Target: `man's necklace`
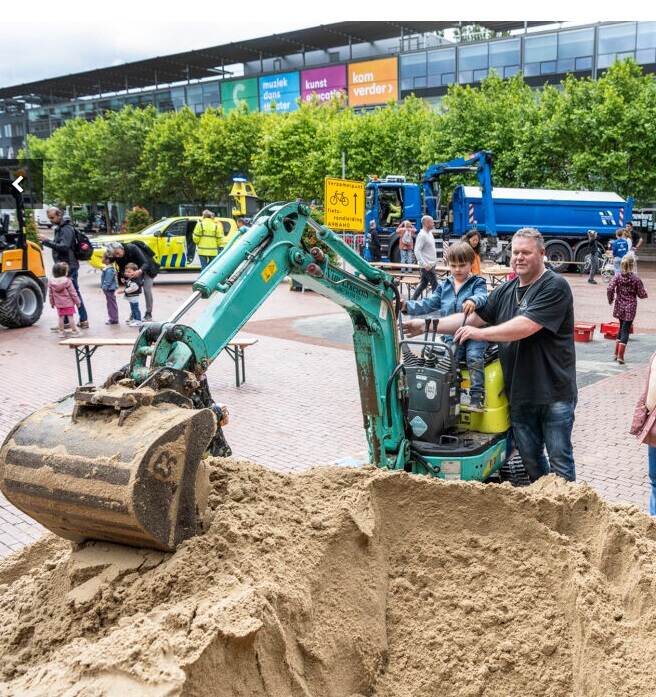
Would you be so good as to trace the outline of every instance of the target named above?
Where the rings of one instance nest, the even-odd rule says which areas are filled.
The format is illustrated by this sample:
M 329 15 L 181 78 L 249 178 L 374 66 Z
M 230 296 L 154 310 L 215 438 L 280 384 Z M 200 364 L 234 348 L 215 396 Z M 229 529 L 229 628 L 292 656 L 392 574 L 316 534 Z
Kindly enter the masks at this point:
M 515 294 L 516 304 L 519 306 L 522 300 L 526 295 L 528 291 L 533 285 L 539 281 L 547 270 L 546 267 L 539 276 L 532 282 L 526 286 L 522 288 L 523 292 L 520 299 L 519 291 L 520 287 L 518 283 L 515 289 Z

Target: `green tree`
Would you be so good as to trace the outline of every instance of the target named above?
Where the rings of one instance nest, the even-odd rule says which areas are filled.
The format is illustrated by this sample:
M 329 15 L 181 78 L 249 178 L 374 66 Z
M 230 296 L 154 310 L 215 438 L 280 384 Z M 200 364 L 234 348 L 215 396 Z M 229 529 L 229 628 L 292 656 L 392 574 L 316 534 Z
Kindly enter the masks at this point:
M 252 176 L 253 158 L 260 147 L 262 124 L 265 117 L 258 112 L 250 113 L 245 109 L 235 110 L 226 115 L 220 110 L 208 110 L 200 116 L 198 126 L 185 149 L 185 155 L 190 171 L 190 178 L 193 184 L 197 200 L 204 202 L 225 198 L 229 192 L 232 177 L 236 172 Z
M 307 201 L 322 196 L 324 176 L 335 173 L 335 154 L 331 147 L 335 120 L 338 114 L 336 105 L 302 104 L 298 111 L 284 114 L 272 114 L 266 117 L 263 123 L 261 146 L 253 159 L 253 179 L 259 195 L 269 200 L 289 200 L 299 197 Z
M 98 118 L 93 122 L 99 142 L 100 153 L 98 164 L 101 174 L 105 200 L 120 201 L 131 205 L 140 201 L 143 197 L 141 159 L 147 137 L 157 118 L 157 111 L 151 106 L 144 109 L 127 106 L 119 111 L 107 113 L 104 117 Z
M 146 137 L 140 159 L 141 192 L 148 198 L 166 203 L 192 202 L 198 199 L 197 191 L 193 179 L 194 170 L 188 156 L 188 150 L 198 127 L 198 117 L 186 107 L 180 111 L 162 114 L 155 120 Z
M 445 111 L 441 117 L 439 127 L 435 131 L 435 138 L 429 145 L 426 159 L 432 162 L 445 161 L 481 150 L 491 150 L 494 155 L 494 184 L 498 186 L 521 186 L 517 168 L 519 153 L 518 147 L 523 131 L 534 124 L 538 108 L 536 95 L 519 75 L 504 81 L 494 72 L 477 87 L 455 85 L 450 88 L 444 101 Z M 451 179 L 449 183 L 468 179 L 461 177 Z

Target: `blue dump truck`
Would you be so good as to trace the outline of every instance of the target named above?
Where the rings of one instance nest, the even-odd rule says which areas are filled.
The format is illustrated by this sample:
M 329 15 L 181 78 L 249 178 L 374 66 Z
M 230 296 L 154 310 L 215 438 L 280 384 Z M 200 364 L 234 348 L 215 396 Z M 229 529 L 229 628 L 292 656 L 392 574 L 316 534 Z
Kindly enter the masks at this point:
M 366 187 L 366 231 L 371 219 L 376 221 L 383 257 L 392 261 L 400 259 L 396 229 L 401 220 L 410 220 L 419 228 L 423 214 L 431 215 L 436 221 L 436 236 L 460 237 L 470 230 L 477 229 L 485 236 L 488 253 L 501 257 L 513 233 L 521 227 L 535 227 L 545 236 L 547 257 L 554 269 L 565 272 L 573 261 L 582 262 L 587 254 L 587 230 L 594 229 L 599 233 L 599 246 L 603 249 L 619 227 L 632 219 L 633 198 L 624 199 L 616 193 L 541 189 L 497 188 L 492 186 L 492 154 L 488 151 L 481 151 L 468 157 L 432 165 L 423 176 L 420 184 L 406 182 L 405 177 L 395 176 L 369 180 Z M 475 172 L 480 186 L 457 185 L 449 201 L 442 201 L 441 179 L 444 174 Z

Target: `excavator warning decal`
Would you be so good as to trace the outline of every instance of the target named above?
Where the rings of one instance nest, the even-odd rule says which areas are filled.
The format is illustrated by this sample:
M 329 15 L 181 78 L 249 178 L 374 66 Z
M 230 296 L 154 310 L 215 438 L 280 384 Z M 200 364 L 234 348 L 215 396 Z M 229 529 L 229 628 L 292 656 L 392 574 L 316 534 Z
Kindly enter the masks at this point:
M 274 260 L 271 260 L 263 270 L 261 273 L 261 275 L 265 283 L 269 283 L 270 280 L 277 270 L 277 266 Z

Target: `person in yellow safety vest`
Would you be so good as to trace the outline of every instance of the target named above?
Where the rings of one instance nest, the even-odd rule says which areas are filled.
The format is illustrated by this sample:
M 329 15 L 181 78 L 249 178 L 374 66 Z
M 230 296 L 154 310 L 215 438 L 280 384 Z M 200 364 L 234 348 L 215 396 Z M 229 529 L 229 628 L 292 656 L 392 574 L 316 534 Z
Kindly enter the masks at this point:
M 214 213 L 207 209 L 203 211 L 201 220 L 196 224 L 193 234 L 193 240 L 197 247 L 201 265 L 201 270 L 205 268 L 222 250 L 222 246 L 224 234 L 223 226 L 220 221 L 214 219 Z

